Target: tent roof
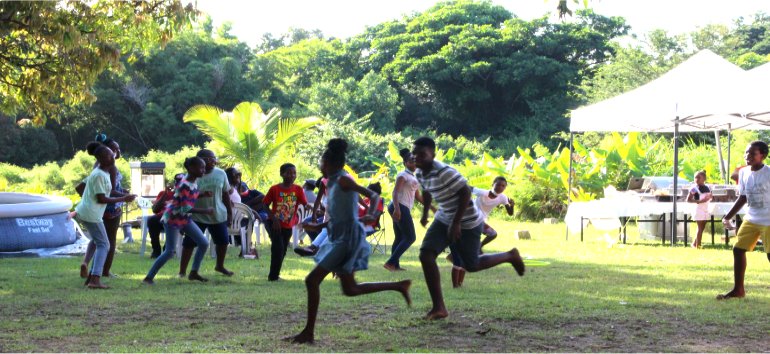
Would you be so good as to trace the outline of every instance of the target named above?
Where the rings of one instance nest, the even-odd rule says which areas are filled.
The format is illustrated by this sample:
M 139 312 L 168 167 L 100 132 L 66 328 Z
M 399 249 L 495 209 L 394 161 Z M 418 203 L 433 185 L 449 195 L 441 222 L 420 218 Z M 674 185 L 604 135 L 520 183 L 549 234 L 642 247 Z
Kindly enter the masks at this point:
M 741 115 L 754 111 L 737 108 L 749 105 L 749 100 L 756 108 L 759 96 L 746 97 L 743 87 L 752 85 L 745 71 L 710 51 L 703 50 L 655 80 L 633 90 L 595 104 L 572 110 L 570 127 L 570 131 L 613 131 L 674 132 L 674 120 L 678 116 L 680 120 L 679 131 L 709 131 L 729 128 L 770 129 L 764 122 L 756 122 Z

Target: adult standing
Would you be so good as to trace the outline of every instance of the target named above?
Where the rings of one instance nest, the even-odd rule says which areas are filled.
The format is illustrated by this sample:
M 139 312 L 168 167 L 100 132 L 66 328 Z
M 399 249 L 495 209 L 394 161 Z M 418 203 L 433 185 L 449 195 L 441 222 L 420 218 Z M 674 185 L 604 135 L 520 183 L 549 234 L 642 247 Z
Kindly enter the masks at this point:
M 193 214 L 192 219 L 203 233 L 208 230 L 215 245 L 216 257 L 215 271 L 219 272 L 227 276 L 235 274 L 224 267 L 224 262 L 229 242 L 228 227 L 232 217 L 232 206 L 230 198 L 231 187 L 225 171 L 216 167 L 218 160 L 213 151 L 206 149 L 202 149 L 195 155 L 205 161 L 205 174 L 196 181 L 200 192 L 193 208 L 200 209 L 214 208 L 214 212 L 210 214 Z M 197 243 L 189 237 L 184 237 L 182 255 L 180 261 L 179 277 L 186 276 L 187 267 Z

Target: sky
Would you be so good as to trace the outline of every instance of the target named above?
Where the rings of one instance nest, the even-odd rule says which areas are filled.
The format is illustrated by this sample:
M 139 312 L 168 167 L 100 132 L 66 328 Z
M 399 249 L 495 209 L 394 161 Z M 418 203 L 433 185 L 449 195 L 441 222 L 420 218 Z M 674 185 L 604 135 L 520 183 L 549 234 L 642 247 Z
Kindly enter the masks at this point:
M 287 32 L 290 27 L 302 28 L 310 30 L 319 29 L 328 37 L 346 38 L 362 32 L 365 28 L 415 12 L 422 12 L 435 4 L 437 0 L 197 0 L 198 8 L 212 17 L 215 26 L 229 20 L 233 25 L 231 33 L 252 46 L 257 43 L 264 33 L 270 32 L 276 35 Z M 757 11 L 770 12 L 770 1 L 766 0 L 589 0 L 589 7 L 598 13 L 607 16 L 623 16 L 632 28 L 632 33 L 643 34 L 660 27 L 672 34 L 686 33 L 708 24 L 717 23 L 729 25 L 740 16 L 750 20 Z M 556 21 L 555 9 L 559 0 L 492 0 L 494 4 L 502 5 L 517 16 L 527 20 L 540 17 L 550 12 Z M 571 9 L 583 8 L 583 1 L 567 0 Z

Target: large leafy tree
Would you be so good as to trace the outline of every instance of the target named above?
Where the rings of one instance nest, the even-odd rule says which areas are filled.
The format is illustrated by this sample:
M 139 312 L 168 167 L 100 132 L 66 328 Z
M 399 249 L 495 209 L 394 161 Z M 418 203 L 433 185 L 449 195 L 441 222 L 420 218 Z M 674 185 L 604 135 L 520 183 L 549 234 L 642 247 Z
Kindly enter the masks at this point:
M 308 130 L 319 123 L 320 119 L 314 117 L 300 118 L 282 118 L 280 110 L 272 109 L 265 114 L 259 104 L 251 102 L 244 102 L 236 105 L 232 112 L 228 112 L 216 107 L 207 105 L 197 105 L 189 109 L 184 116 L 184 121 L 195 125 L 198 129 L 212 140 L 223 152 L 222 156 L 228 163 L 240 165 L 243 170 L 245 179 L 251 182 L 262 182 L 266 177 L 262 171 L 283 151 L 289 148 L 301 138 L 306 136 Z
M 8 115 L 23 111 L 33 115 L 36 122 L 41 123 L 64 107 L 95 100 L 90 88 L 104 69 L 121 67 L 121 56 L 136 51 L 141 52 L 168 41 L 176 31 L 189 22 L 196 12 L 192 5 L 184 6 L 180 0 L 119 1 L 103 0 L 92 1 L 62 0 L 58 1 L 0 1 L 0 110 Z

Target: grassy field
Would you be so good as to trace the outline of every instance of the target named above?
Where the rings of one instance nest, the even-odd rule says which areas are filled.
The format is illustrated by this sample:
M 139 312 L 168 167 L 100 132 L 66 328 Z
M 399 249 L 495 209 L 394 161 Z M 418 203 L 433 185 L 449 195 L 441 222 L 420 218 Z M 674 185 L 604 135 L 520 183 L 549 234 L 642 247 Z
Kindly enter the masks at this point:
M 138 256 L 138 244 L 120 244 L 113 270 L 121 277 L 107 280 L 112 289 L 104 291 L 85 290 L 78 275 L 79 258 L 38 259 L 34 258 L 1 258 L 0 268 L 0 351 L 89 352 L 113 351 L 148 352 L 227 351 L 336 351 L 375 352 L 449 351 L 454 352 L 563 351 L 657 352 L 661 351 L 738 352 L 767 350 L 770 329 L 770 267 L 763 252 L 748 253 L 747 299 L 716 302 L 715 294 L 728 290 L 732 283 L 732 256 L 728 248 L 718 246 L 697 250 L 637 240 L 632 229 L 627 245 L 608 243 L 615 238 L 589 228 L 583 243 L 575 233 L 565 242 L 565 226 L 493 221 L 501 235 L 488 251 L 518 247 L 523 255 L 551 264 L 532 268 L 520 279 L 509 265 L 466 276 L 464 289 L 451 289 L 448 262 L 440 261 L 444 293 L 451 317 L 430 323 L 421 318 L 431 305 L 414 246 L 401 262 L 408 272 L 390 273 L 382 268 L 386 256 L 372 255 L 369 270 L 357 274 L 359 281 L 413 280 L 414 307 L 407 308 L 397 293 L 382 293 L 351 298 L 341 295 L 338 282 L 330 278 L 323 283 L 315 346 L 292 345 L 279 339 L 297 333 L 304 325 L 306 300 L 303 279 L 314 263 L 290 253 L 284 265 L 281 283 L 266 282 L 270 248 L 262 244 L 260 260 L 243 260 L 231 255 L 227 264 L 237 274 L 231 278 L 213 274 L 213 260 L 207 257 L 201 272 L 212 280 L 205 285 L 175 278 L 179 262 L 172 259 L 157 277 L 155 287 L 142 286 L 141 281 L 152 260 Z M 531 231 L 533 240 L 517 241 L 511 237 L 514 229 Z

